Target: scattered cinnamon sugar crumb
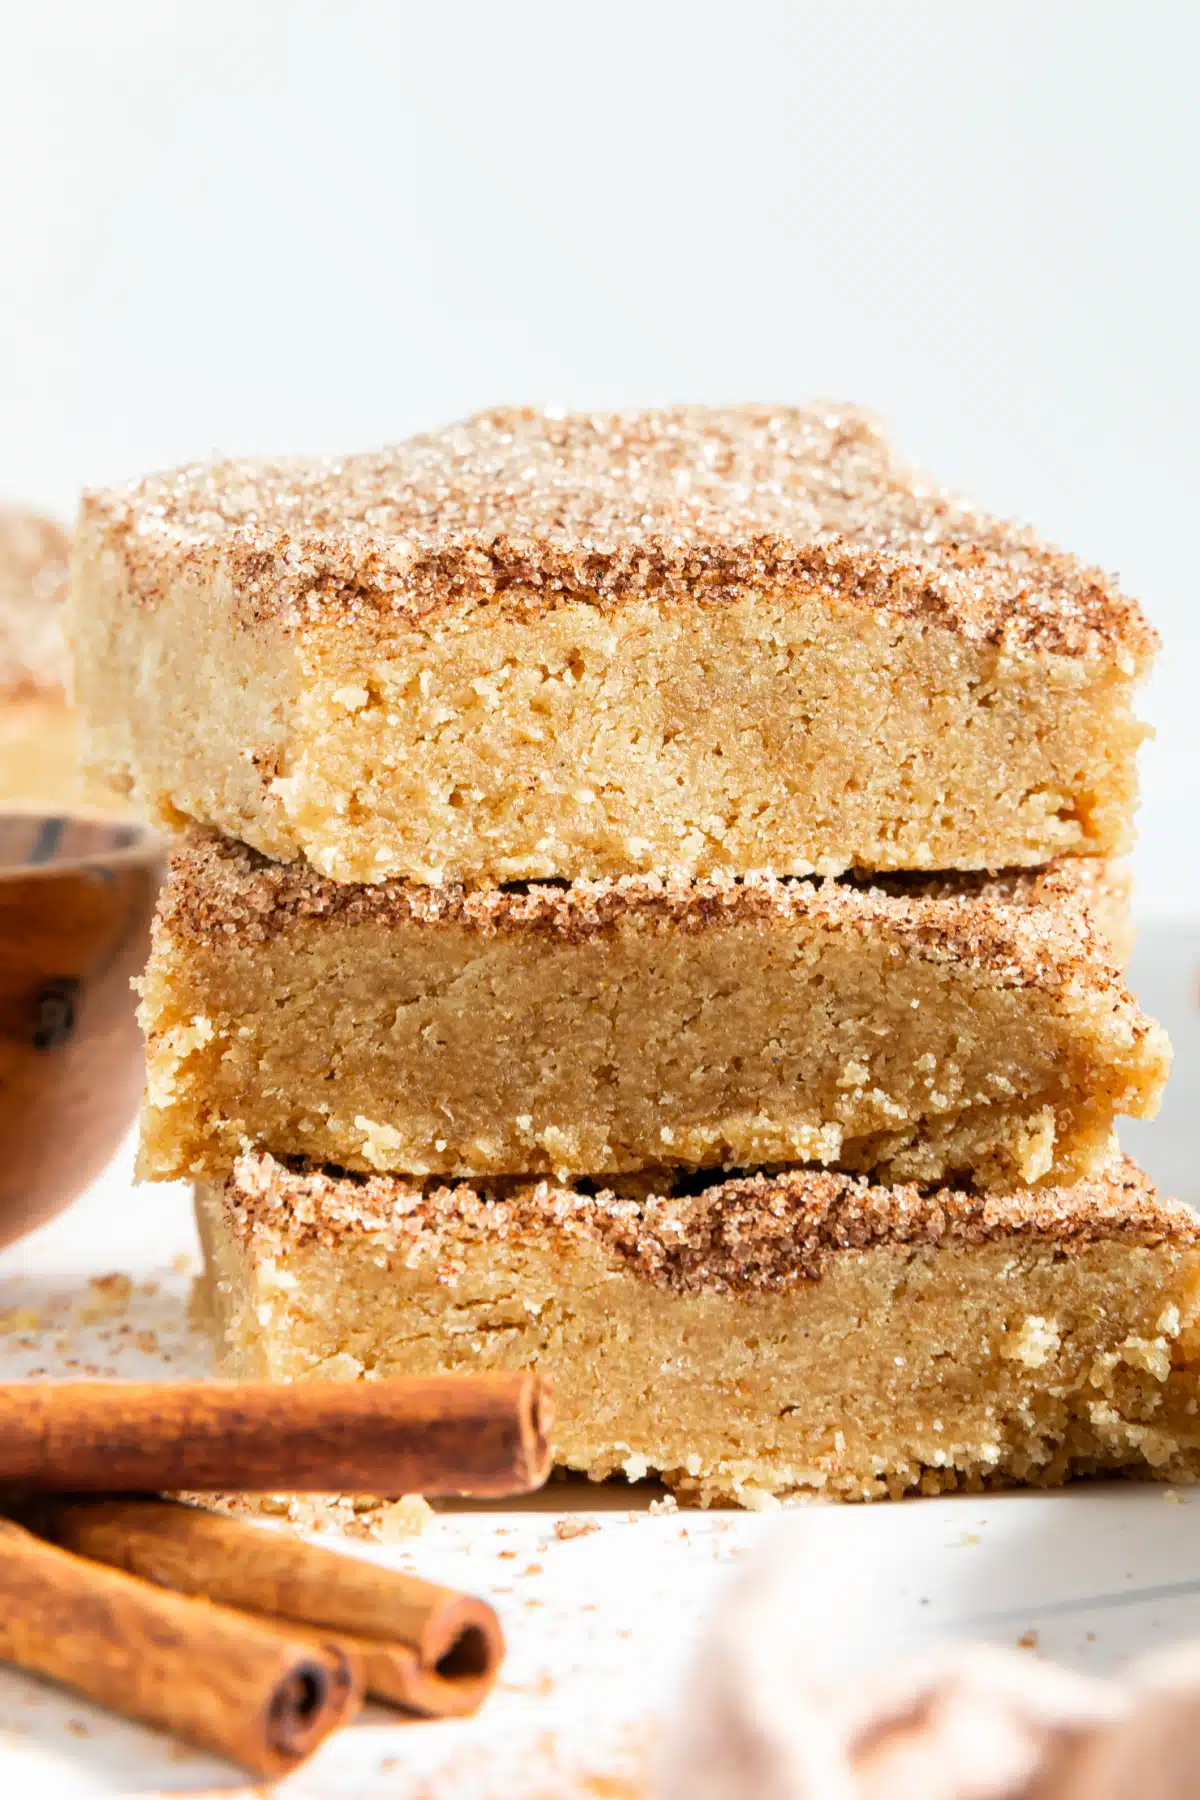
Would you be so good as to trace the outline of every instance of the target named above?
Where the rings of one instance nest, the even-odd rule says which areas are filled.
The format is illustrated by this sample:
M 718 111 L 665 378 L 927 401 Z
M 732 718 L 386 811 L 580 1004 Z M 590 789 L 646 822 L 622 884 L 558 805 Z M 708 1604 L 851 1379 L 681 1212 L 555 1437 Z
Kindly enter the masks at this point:
M 578 1777 L 578 1792 L 583 1795 L 594 1796 L 596 1800 L 646 1800 L 648 1790 L 643 1782 L 635 1778 L 616 1774 L 602 1773 L 583 1774 Z
M 185 1274 L 191 1271 L 192 1265 L 192 1258 L 188 1252 L 178 1252 L 171 1258 L 170 1269 L 177 1274 Z
M 145 1329 L 137 1332 L 134 1337 L 134 1343 L 138 1350 L 146 1354 L 155 1354 L 159 1347 L 157 1333 L 149 1329 Z
M 1030 1629 L 1020 1635 L 1016 1640 L 1018 1648 L 1029 1650 L 1037 1649 L 1039 1642 L 1039 1636 L 1036 1630 Z
M 555 1520 L 554 1527 L 555 1536 L 563 1541 L 594 1533 L 600 1529 L 598 1521 L 589 1518 L 566 1517 Z
M 422 1532 L 434 1516 L 433 1509 L 421 1495 L 408 1495 L 379 1509 L 377 1535 L 380 1541 L 386 1544 L 399 1543 Z
M 674 1495 L 668 1494 L 652 1501 L 649 1507 L 649 1513 L 656 1515 L 671 1514 L 679 1511 L 678 1503 Z
M 421 1496 L 407 1496 L 393 1502 L 375 1496 L 218 1493 L 198 1494 L 184 1491 L 171 1497 L 235 1518 L 253 1519 L 264 1516 L 281 1519 L 299 1531 L 335 1530 L 352 1539 L 395 1544 L 417 1534 L 435 1514 Z
M 526 1694 L 543 1699 L 555 1691 L 556 1684 L 554 1679 L 547 1671 L 543 1671 L 536 1679 L 530 1682 L 517 1682 L 502 1680 L 499 1685 L 507 1692 Z
M 543 1564 L 536 1562 L 532 1562 L 524 1569 L 523 1574 L 527 1576 L 538 1575 L 544 1572 Z
M 132 1292 L 133 1286 L 132 1277 L 126 1273 L 114 1271 L 102 1275 L 90 1277 L 88 1285 L 94 1289 L 98 1296 L 102 1296 L 115 1305 L 127 1302 Z
M 21 1307 L 14 1307 L 0 1314 L 0 1333 L 38 1332 L 43 1327 L 45 1315 L 31 1308 Z
M 133 1290 L 132 1276 L 117 1271 L 89 1278 L 88 1286 L 92 1291 L 90 1297 L 77 1303 L 73 1309 L 73 1316 L 80 1325 L 96 1324 L 124 1311 L 128 1306 Z

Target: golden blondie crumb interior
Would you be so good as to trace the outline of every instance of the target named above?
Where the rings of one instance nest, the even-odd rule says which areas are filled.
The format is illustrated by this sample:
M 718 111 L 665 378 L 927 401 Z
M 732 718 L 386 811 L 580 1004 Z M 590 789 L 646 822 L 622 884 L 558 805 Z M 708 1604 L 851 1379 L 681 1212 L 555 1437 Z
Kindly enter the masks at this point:
M 806 1161 L 928 1182 L 966 1174 L 987 1185 L 1070 1179 L 1105 1163 L 1115 1115 L 1152 1113 L 1167 1072 L 1169 1045 L 1124 987 L 1067 863 L 1041 877 L 892 884 L 626 882 L 465 893 L 396 883 L 350 889 L 205 836 L 176 854 L 142 987 L 148 1074 L 140 1170 L 153 1178 L 225 1175 L 246 1140 L 322 1164 L 423 1174 L 590 1174 L 674 1165 L 733 1167 Z

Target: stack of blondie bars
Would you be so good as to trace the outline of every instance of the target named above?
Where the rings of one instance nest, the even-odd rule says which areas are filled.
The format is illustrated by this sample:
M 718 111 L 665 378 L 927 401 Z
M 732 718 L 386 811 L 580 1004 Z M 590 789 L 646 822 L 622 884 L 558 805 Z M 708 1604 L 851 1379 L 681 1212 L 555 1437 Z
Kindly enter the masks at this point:
M 1108 578 L 949 494 L 902 463 L 867 414 L 831 408 L 691 410 L 597 416 L 498 411 L 372 456 L 191 467 L 84 500 L 72 585 L 76 682 L 91 766 L 180 834 L 142 991 L 149 1054 L 142 1173 L 195 1181 L 221 1371 L 291 1380 L 535 1365 L 556 1381 L 559 1460 L 594 1476 L 655 1473 L 692 1498 L 759 1504 L 807 1489 L 850 1498 L 1120 1468 L 1186 1476 L 1200 1450 L 1200 1231 L 1115 1150 L 1114 1118 L 1155 1111 L 1170 1050 L 1124 986 L 1125 890 L 1113 858 L 1129 849 L 1139 739 L 1132 698 L 1155 645 L 1142 613 Z

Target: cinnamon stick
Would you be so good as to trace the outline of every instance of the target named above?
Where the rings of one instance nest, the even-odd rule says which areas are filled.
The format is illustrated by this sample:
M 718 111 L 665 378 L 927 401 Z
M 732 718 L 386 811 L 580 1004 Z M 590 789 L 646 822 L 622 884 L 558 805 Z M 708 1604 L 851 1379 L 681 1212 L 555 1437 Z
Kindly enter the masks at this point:
M 169 1490 L 410 1493 L 499 1497 L 529 1492 L 543 1484 L 551 1464 L 548 1434 L 551 1412 L 548 1384 L 529 1372 L 491 1372 L 349 1383 L 64 1383 L 0 1385 L 0 1485 L 60 1493 Z
M 66 1548 L 180 1592 L 293 1622 L 308 1632 L 332 1637 L 361 1663 L 365 1690 L 376 1698 L 424 1716 L 463 1716 L 476 1710 L 494 1684 L 505 1648 L 495 1611 L 482 1600 L 349 1556 L 310 1545 L 294 1536 L 168 1501 L 147 1498 L 77 1499 L 52 1497 L 35 1503 L 24 1515 L 35 1529 Z
M 9 1519 L 0 1519 L 0 1658 L 62 1682 L 119 1713 L 171 1730 L 199 1747 L 219 1753 L 266 1780 L 282 1776 L 307 1758 L 331 1731 L 354 1715 L 361 1697 L 361 1670 L 335 1642 L 299 1642 L 289 1633 L 221 1606 L 186 1598 L 116 1569 L 101 1566 L 47 1543 Z
M 417 1652 L 411 1646 L 397 1642 L 387 1643 L 339 1632 L 328 1634 L 328 1641 L 339 1645 L 359 1664 L 365 1695 L 415 1718 L 442 1719 L 466 1717 L 476 1712 L 495 1684 L 500 1662 L 484 1670 L 482 1676 L 471 1672 L 483 1658 L 474 1649 L 468 1650 L 472 1663 L 447 1674 L 423 1667 Z M 271 1616 L 268 1623 L 302 1641 L 311 1643 L 315 1628 L 300 1622 Z

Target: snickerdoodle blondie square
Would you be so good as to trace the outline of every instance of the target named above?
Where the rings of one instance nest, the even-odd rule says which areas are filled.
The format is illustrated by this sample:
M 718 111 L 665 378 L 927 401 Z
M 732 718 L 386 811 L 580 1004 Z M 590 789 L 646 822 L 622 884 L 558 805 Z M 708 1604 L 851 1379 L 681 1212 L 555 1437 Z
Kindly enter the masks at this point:
M 379 453 L 336 460 L 199 465 L 85 497 L 75 545 L 71 626 L 86 759 L 99 778 L 130 789 L 160 821 L 205 821 L 279 859 L 303 857 L 335 880 L 493 883 L 648 872 L 795 874 L 1036 866 L 1063 854 L 1119 855 L 1129 847 L 1141 737 L 1132 697 L 1157 641 L 1137 606 L 1104 574 L 958 499 L 904 463 L 868 414 L 834 405 L 810 409 L 749 407 L 567 416 L 521 409 L 489 413 Z
M 194 832 L 177 850 L 161 901 L 142 991 L 148 1074 L 140 1167 L 152 1177 L 225 1176 L 245 1142 L 326 1164 L 420 1174 L 593 1174 L 676 1164 L 723 1167 L 803 1161 L 926 1181 L 965 1177 L 990 1186 L 1069 1180 L 1104 1163 L 1116 1114 L 1152 1114 L 1166 1076 L 1170 1046 L 1125 988 L 1095 914 L 1107 898 L 1099 859 L 1069 859 L 1038 873 L 851 881 L 631 878 L 508 888 L 333 883 L 303 864 L 277 864 L 214 833 Z
M 594 1477 L 656 1473 L 692 1499 L 766 1505 L 772 1497 L 808 1492 L 858 1499 L 1000 1482 L 1058 1483 L 1075 1474 L 1120 1471 L 1180 1481 L 1200 1470 L 1200 1228 L 1188 1207 L 1162 1199 L 1129 1162 L 1072 1187 L 1007 1196 L 900 1186 L 801 1170 L 708 1180 L 677 1171 L 611 1183 L 441 1182 L 296 1171 L 265 1155 L 243 1157 L 228 1181 L 196 1192 L 207 1265 L 204 1296 L 221 1374 L 256 1379 L 357 1379 L 459 1368 L 534 1367 L 555 1381 L 557 1460 Z

